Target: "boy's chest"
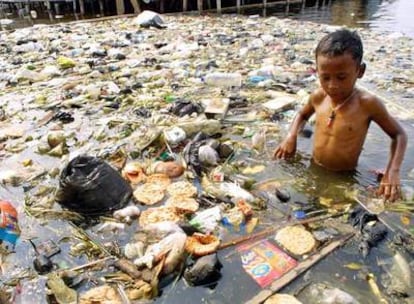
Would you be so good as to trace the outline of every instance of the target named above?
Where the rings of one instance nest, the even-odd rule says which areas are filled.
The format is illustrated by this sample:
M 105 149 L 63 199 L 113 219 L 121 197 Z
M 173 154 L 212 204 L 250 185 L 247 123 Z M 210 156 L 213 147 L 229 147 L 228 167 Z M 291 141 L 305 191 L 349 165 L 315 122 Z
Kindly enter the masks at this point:
M 360 112 L 356 107 L 350 107 L 346 108 L 335 111 L 331 108 L 326 106 L 319 106 L 315 111 L 315 118 L 316 126 L 317 130 L 326 132 L 328 134 L 334 135 L 351 136 L 357 133 L 361 133 L 365 134 L 368 128 L 369 124 L 369 118 L 365 114 Z

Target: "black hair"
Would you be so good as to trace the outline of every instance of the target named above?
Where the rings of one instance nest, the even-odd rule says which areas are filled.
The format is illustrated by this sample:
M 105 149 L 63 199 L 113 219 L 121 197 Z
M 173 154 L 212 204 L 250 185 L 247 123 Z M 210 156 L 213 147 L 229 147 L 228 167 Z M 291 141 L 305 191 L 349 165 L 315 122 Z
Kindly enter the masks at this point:
M 334 32 L 328 34 L 321 39 L 317 46 L 315 50 L 315 56 L 317 60 L 318 55 L 322 55 L 335 56 L 342 55 L 347 52 L 351 54 L 354 60 L 356 60 L 358 64 L 362 64 L 363 51 L 363 47 L 362 42 L 360 37 L 356 31 L 352 31 L 345 29 L 341 29 Z

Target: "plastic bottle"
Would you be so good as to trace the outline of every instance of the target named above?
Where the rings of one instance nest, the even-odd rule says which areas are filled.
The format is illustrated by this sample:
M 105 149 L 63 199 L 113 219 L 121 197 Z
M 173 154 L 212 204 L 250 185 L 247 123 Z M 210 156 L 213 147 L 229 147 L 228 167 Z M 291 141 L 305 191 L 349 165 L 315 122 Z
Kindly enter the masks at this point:
M 25 279 L 19 282 L 19 288 L 15 289 L 14 299 L 13 303 L 17 304 L 38 303 L 48 303 L 48 300 L 46 284 L 48 280 L 46 276 L 39 276 L 31 280 Z
M 215 72 L 213 73 L 207 74 L 204 78 L 204 82 L 209 85 L 213 86 L 224 87 L 241 87 L 242 77 L 240 73 L 229 73 Z

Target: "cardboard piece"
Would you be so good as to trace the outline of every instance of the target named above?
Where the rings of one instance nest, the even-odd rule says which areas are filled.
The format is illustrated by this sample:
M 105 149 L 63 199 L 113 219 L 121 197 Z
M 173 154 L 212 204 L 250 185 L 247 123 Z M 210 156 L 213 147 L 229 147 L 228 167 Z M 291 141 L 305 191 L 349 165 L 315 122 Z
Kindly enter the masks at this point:
M 266 239 L 240 246 L 237 249 L 240 253 L 242 264 L 245 270 L 259 285 L 262 289 L 267 286 L 297 265 L 297 261 Z
M 273 94 L 272 99 L 262 104 L 262 106 L 271 111 L 276 112 L 280 112 L 289 109 L 293 108 L 297 102 L 297 97 L 298 96 L 289 94 L 282 93 L 280 94 Z
M 230 99 L 226 98 L 213 98 L 211 99 L 205 100 L 204 99 L 203 104 L 205 104 L 205 110 L 204 112 L 207 118 L 211 119 L 212 118 L 224 118 L 229 108 Z

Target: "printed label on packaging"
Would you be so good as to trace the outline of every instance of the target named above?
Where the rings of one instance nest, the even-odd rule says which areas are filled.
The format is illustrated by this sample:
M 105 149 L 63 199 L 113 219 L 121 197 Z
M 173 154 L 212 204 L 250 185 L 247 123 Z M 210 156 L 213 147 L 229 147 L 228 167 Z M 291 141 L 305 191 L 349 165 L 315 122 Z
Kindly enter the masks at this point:
M 237 249 L 240 253 L 242 264 L 246 272 L 263 288 L 267 286 L 275 280 L 279 278 L 284 274 L 297 265 L 297 261 L 291 257 L 289 255 L 267 240 L 261 240 L 261 241 L 239 246 Z

